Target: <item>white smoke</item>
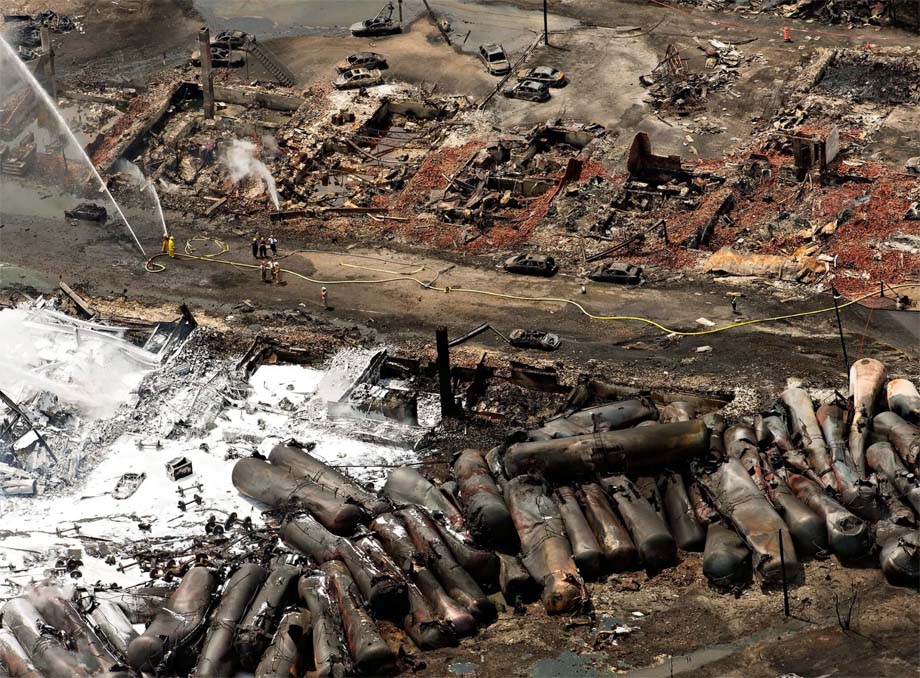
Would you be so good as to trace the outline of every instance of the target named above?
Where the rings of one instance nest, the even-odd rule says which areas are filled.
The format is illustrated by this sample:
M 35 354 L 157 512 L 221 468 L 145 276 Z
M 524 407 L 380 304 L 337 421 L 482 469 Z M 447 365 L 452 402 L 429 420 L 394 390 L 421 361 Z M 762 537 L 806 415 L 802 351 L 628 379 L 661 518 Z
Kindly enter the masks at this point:
M 247 178 L 254 178 L 262 181 L 270 195 L 276 210 L 280 210 L 280 202 L 275 182 L 267 166 L 257 157 L 255 144 L 247 140 L 234 139 L 223 157 L 223 162 L 228 168 L 231 181 L 235 184 Z

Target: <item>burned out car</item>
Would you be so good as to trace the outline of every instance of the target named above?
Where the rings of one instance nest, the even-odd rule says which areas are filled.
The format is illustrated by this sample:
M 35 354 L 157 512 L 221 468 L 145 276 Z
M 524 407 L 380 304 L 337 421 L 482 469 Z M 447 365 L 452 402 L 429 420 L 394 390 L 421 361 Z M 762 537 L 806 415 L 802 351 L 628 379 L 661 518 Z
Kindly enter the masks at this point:
M 401 26 L 399 22 L 393 18 L 395 9 L 392 3 L 388 3 L 374 18 L 368 19 L 354 23 L 350 27 L 350 32 L 357 37 L 364 37 L 383 36 L 401 33 Z
M 550 98 L 550 93 L 546 84 L 533 80 L 523 80 L 508 88 L 502 92 L 505 97 L 537 102 L 547 102 Z
M 592 280 L 598 282 L 634 285 L 639 284 L 643 278 L 643 268 L 631 264 L 618 262 L 609 262 L 598 266 L 589 273 L 587 277 Z
M 542 255 L 529 253 L 516 255 L 507 259 L 504 263 L 503 267 L 508 272 L 534 276 L 551 277 L 557 272 L 558 267 L 553 257 Z
M 477 52 L 478 57 L 483 63 L 490 74 L 495 75 L 505 75 L 511 70 L 511 64 L 502 46 L 497 44 L 489 44 L 480 46 Z
M 381 72 L 375 69 L 371 70 L 360 68 L 356 68 L 344 72 L 331 83 L 338 89 L 349 89 L 381 85 L 383 82 Z
M 509 333 L 509 341 L 512 346 L 519 348 L 533 348 L 543 350 L 552 351 L 558 349 L 561 342 L 557 334 L 535 330 L 515 329 Z
M 385 55 L 379 53 L 366 51 L 368 52 L 361 52 L 350 55 L 336 64 L 336 68 L 339 73 L 343 73 L 349 70 L 359 68 L 371 70 L 375 69 L 379 70 L 388 68 L 387 59 Z
M 543 83 L 550 87 L 561 87 L 567 84 L 567 79 L 564 72 L 553 67 L 545 66 L 539 66 L 518 71 L 517 76 L 518 80 L 522 81 L 531 80 Z
M 96 221 L 103 223 L 107 220 L 108 216 L 106 208 L 97 204 L 88 202 L 84 202 L 69 210 L 65 210 L 64 214 L 66 218 L 71 219 L 91 221 Z

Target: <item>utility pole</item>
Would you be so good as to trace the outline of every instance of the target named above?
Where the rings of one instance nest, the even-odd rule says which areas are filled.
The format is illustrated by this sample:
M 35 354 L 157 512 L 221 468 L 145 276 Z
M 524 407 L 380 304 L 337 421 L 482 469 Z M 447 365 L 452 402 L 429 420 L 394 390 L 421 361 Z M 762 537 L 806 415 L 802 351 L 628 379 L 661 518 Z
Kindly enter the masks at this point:
M 213 119 L 215 106 L 214 103 L 213 78 L 211 56 L 209 28 L 205 27 L 199 33 L 199 50 L 201 66 L 201 84 L 203 95 L 203 111 L 206 119 Z
M 543 0 L 543 8 L 544 30 L 544 42 L 546 46 L 550 46 L 548 35 L 548 0 Z
M 845 363 L 845 373 L 849 375 L 850 365 L 848 358 L 847 350 L 843 333 L 838 301 L 841 297 L 840 293 L 836 290 L 835 286 L 831 288 L 833 298 L 837 324 Z

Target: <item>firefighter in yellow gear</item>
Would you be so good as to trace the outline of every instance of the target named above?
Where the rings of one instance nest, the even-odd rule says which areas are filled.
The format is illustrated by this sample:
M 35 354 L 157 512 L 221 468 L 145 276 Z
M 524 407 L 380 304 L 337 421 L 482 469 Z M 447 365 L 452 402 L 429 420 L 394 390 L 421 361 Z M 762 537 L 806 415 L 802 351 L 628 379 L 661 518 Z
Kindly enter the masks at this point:
M 167 251 L 169 258 L 175 258 L 175 241 L 174 237 L 170 235 L 168 238 Z
M 162 251 L 163 255 L 168 253 L 168 248 L 170 237 L 168 233 L 164 232 L 162 239 Z

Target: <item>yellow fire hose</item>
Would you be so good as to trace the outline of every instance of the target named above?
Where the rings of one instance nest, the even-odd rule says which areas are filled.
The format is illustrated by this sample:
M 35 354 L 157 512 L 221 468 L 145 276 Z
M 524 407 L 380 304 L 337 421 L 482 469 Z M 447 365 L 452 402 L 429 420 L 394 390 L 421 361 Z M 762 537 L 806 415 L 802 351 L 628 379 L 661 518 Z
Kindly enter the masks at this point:
M 459 287 L 439 287 L 414 277 L 423 267 L 405 273 L 344 263 L 340 263 L 345 267 L 359 269 L 388 274 L 393 277 L 378 279 L 319 280 L 289 269 L 281 269 L 284 273 L 314 284 L 326 286 L 337 285 L 368 285 L 410 281 L 425 289 L 454 294 L 471 294 L 526 302 L 555 303 L 573 306 L 584 315 L 592 320 L 634 322 L 650 325 L 669 335 L 682 336 L 704 336 L 747 326 L 824 314 L 835 311 L 834 306 L 782 315 L 741 321 L 726 325 L 695 331 L 686 331 L 671 329 L 654 320 L 640 316 L 600 315 L 592 313 L 571 298 L 528 296 Z M 231 250 L 223 241 L 211 237 L 198 236 L 187 241 L 184 254 L 175 256 L 180 259 L 196 260 L 233 266 L 238 269 L 258 269 L 260 265 L 217 259 Z M 218 245 L 220 251 L 205 255 L 195 254 L 195 249 L 192 245 L 192 241 L 210 241 Z M 166 254 L 158 254 L 147 261 L 145 267 L 148 272 L 163 272 L 167 267 L 154 261 Z M 841 303 L 838 308 L 842 309 L 874 296 L 877 292 L 871 292 Z M 892 290 L 913 287 L 917 287 L 919 283 L 888 286 Z M 316 250 L 298 250 L 286 255 Z

